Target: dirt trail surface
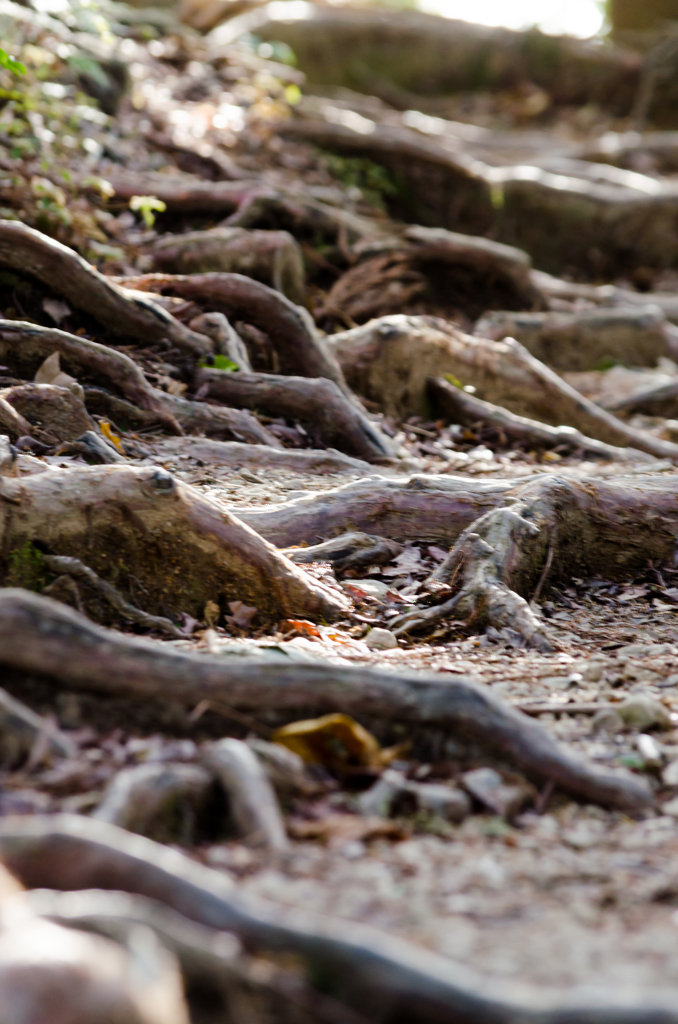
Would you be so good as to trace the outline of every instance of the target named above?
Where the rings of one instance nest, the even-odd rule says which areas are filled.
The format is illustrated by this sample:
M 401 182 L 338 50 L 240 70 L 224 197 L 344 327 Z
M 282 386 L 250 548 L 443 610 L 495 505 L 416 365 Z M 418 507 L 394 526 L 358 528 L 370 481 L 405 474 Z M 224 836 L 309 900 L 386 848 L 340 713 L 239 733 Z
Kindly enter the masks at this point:
M 0 10 L 9 58 L 0 72 L 0 859 L 0 1002 L 19 1007 L 26 989 L 45 994 L 30 1022 L 48 1020 L 58 997 L 76 1022 L 379 1024 L 421 1022 L 671 1024 L 677 1021 L 678 847 L 678 157 L 671 36 L 590 43 L 496 30 L 378 7 L 291 7 L 184 3 L 180 9 L 71 4 L 58 11 L 4 2 Z M 33 952 L 70 943 L 69 962 Z

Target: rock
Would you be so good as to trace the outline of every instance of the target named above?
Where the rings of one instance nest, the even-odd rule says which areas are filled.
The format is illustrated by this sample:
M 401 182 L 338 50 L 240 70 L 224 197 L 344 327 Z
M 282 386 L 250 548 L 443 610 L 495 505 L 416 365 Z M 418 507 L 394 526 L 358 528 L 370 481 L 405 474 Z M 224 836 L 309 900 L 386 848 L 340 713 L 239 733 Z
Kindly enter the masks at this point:
M 467 795 L 460 789 L 440 783 L 420 783 L 411 785 L 410 789 L 415 790 L 419 807 L 453 823 L 460 823 L 471 813 L 471 803 Z
M 667 815 L 678 819 L 678 797 L 675 797 L 661 806 L 661 811 L 663 815 Z
M 387 769 L 376 783 L 358 798 L 358 806 L 361 814 L 368 816 L 387 817 L 404 809 L 424 810 L 453 823 L 459 823 L 467 817 L 471 810 L 471 804 L 466 794 L 458 788 L 442 783 L 420 783 L 406 779 L 403 774 L 393 769 Z
M 369 633 L 365 639 L 365 643 L 369 649 L 374 651 L 383 650 L 390 650 L 398 647 L 398 642 L 394 633 L 388 629 L 375 627 Z
M 652 736 L 642 733 L 637 739 L 636 746 L 642 758 L 646 768 L 661 768 L 663 761 L 663 756 L 660 748 L 656 741 Z
M 662 780 L 665 785 L 678 787 L 678 760 L 674 760 L 665 767 L 662 773 Z
M 393 769 L 386 769 L 379 779 L 371 788 L 360 795 L 357 802 L 360 813 L 367 816 L 389 817 L 397 796 L 408 792 L 408 781 L 403 774 Z
M 89 431 L 95 431 L 96 425 L 88 413 L 81 399 L 68 388 L 51 384 L 29 383 L 5 389 L 1 396 L 14 407 L 28 422 L 42 431 L 46 442 L 51 439 L 52 443 L 72 441 Z
M 620 732 L 624 727 L 624 723 L 618 712 L 613 706 L 608 709 L 600 709 L 594 716 L 592 720 L 592 731 L 595 733 L 603 731 L 611 735 Z
M 498 815 L 507 818 L 511 818 L 520 811 L 528 799 L 530 794 L 528 788 L 518 785 L 509 785 L 504 783 L 500 774 L 492 768 L 480 768 L 465 773 L 462 777 L 462 783 L 467 792 L 488 809 Z
M 629 697 L 616 707 L 617 712 L 624 724 L 637 728 L 643 732 L 653 728 L 659 728 L 668 730 L 673 728 L 673 723 L 667 709 L 657 701 L 647 695 L 638 694 Z

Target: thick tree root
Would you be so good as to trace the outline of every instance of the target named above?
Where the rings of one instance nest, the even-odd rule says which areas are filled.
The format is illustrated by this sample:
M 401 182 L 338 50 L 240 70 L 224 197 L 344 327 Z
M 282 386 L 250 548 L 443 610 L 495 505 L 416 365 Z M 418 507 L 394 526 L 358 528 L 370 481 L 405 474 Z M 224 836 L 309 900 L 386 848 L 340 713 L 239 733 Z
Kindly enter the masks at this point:
M 24 417 L 19 414 L 15 408 L 0 395 L 0 430 L 9 435 L 12 440 L 16 440 L 20 437 L 30 435 L 35 429 Z
M 230 321 L 244 321 L 257 327 L 269 337 L 278 356 L 282 373 L 311 377 L 326 377 L 345 390 L 346 385 L 340 368 L 316 330 L 308 313 L 278 292 L 259 282 L 239 274 L 228 274 L 215 272 L 188 276 L 153 274 L 127 280 L 130 287 L 179 297 L 196 302 L 211 311 L 222 312 Z
M 156 698 L 192 706 L 209 699 L 247 713 L 275 708 L 282 719 L 292 720 L 301 714 L 340 711 L 358 718 L 370 717 L 407 723 L 410 728 L 429 727 L 482 745 L 536 779 L 552 781 L 568 793 L 585 800 L 631 811 L 651 806 L 653 796 L 645 781 L 630 774 L 602 769 L 568 753 L 540 725 L 501 702 L 490 691 L 456 677 L 451 679 L 431 674 L 386 672 L 327 664 L 322 661 L 286 666 L 276 662 L 192 655 L 146 640 L 128 637 L 93 624 L 73 610 L 25 591 L 12 588 L 0 591 L 0 664 L 45 676 L 69 688 L 129 696 L 137 700 Z
M 429 393 L 435 406 L 452 422 L 469 425 L 481 423 L 494 428 L 500 439 L 513 439 L 531 447 L 554 449 L 558 448 L 612 461 L 633 461 L 651 463 L 656 461 L 651 455 L 631 448 L 620 448 L 586 437 L 571 426 L 552 427 L 528 418 L 515 415 L 500 407 L 477 398 L 441 378 L 434 378 L 429 383 Z
M 355 401 L 350 401 L 333 381 L 322 378 L 297 377 L 265 374 L 232 373 L 216 369 L 200 369 L 196 375 L 196 387 L 200 390 L 206 389 L 206 397 L 212 397 L 234 407 L 255 409 L 273 416 L 282 416 L 300 420 L 319 436 L 320 440 L 347 453 L 371 462 L 392 457 L 394 453 L 393 445 Z
M 195 489 L 179 482 L 164 470 L 153 467 L 107 466 L 52 471 L 25 478 L 0 477 L 0 532 L 5 573 L 22 574 L 22 551 L 34 544 L 43 552 L 79 558 L 100 575 L 128 590 L 131 581 L 147 596 L 150 614 L 180 615 L 183 611 L 201 619 L 207 600 L 223 606 L 230 600 L 242 600 L 257 607 L 263 616 L 333 619 L 347 610 L 348 602 L 340 593 L 316 581 L 286 559 L 248 527 L 201 496 Z
M 189 433 L 201 434 L 218 439 L 233 439 L 261 445 L 269 445 L 275 448 L 282 447 L 281 442 L 257 420 L 251 412 L 203 402 L 192 401 L 181 396 L 163 394 L 163 403 L 181 425 L 182 429 Z
M 201 925 L 237 934 L 249 948 L 297 955 L 306 966 L 309 977 L 332 979 L 331 996 L 381 1024 L 401 1024 L 405 1021 L 436 1024 L 575 1024 L 677 1024 L 676 993 L 672 990 L 646 992 L 633 989 L 541 990 L 479 975 L 470 968 L 365 926 L 280 907 L 242 895 L 223 874 L 202 866 L 178 852 L 110 826 L 81 817 L 65 816 L 4 818 L 0 826 L 0 852 L 3 860 L 28 888 L 71 890 L 88 888 L 120 890 L 148 898 Z
M 244 228 L 223 226 L 207 230 L 167 236 L 159 240 L 153 248 L 153 259 L 157 269 L 166 273 L 189 274 L 212 272 L 239 273 L 258 280 L 282 293 L 291 301 L 299 305 L 303 304 L 305 291 L 304 269 L 302 251 L 295 239 L 288 232 L 272 231 L 252 231 Z
M 346 323 L 348 319 L 361 324 L 370 319 L 421 307 L 422 302 L 440 311 L 447 310 L 453 319 L 462 311 L 472 320 L 487 309 L 546 309 L 546 301 L 531 280 L 529 257 L 520 250 L 487 239 L 454 233 L 443 229 L 412 226 L 388 241 L 364 242 L 353 249 L 363 257 L 334 284 L 316 318 L 321 323 L 327 319 Z
M 204 355 L 213 351 L 209 339 L 190 330 L 151 300 L 128 296 L 124 290 L 104 276 L 69 248 L 43 234 L 14 221 L 0 221 L 0 263 L 37 278 L 51 288 L 56 288 L 63 297 L 75 307 L 87 313 L 114 335 L 137 338 L 145 342 L 167 339 L 174 345 L 194 355 Z
M 475 386 L 478 397 L 520 415 L 541 420 L 554 426 L 567 425 L 579 430 L 585 435 L 615 446 L 630 446 L 658 457 L 678 460 L 678 446 L 631 427 L 583 396 L 513 339 L 507 338 L 500 342 L 466 335 L 439 318 L 391 316 L 334 336 L 329 341 L 350 385 L 361 396 L 381 404 L 389 415 L 427 414 L 426 387 L 429 378 L 451 375 L 465 386 Z
M 303 547 L 284 548 L 283 553 L 292 561 L 298 564 L 329 561 L 337 572 L 343 572 L 349 569 L 365 568 L 374 564 L 386 564 L 403 551 L 403 545 L 380 537 L 357 532 L 350 532 L 320 544 Z

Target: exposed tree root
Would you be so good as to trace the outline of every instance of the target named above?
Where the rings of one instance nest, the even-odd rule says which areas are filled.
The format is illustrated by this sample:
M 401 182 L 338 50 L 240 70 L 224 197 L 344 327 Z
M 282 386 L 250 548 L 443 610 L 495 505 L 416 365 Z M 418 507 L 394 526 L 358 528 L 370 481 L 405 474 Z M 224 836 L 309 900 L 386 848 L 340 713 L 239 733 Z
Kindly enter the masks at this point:
M 303 305 L 305 290 L 304 268 L 302 252 L 297 242 L 288 232 L 272 231 L 254 231 L 243 228 L 222 226 L 208 230 L 163 237 L 154 245 L 153 259 L 158 271 L 179 274 L 218 272 L 243 274 L 274 288 L 296 304 Z
M 44 328 L 27 322 L 0 320 L 0 360 L 19 378 L 32 380 L 44 360 L 54 352 L 59 352 L 64 366 L 83 384 L 98 383 L 106 387 L 114 386 L 128 401 L 153 414 L 156 420 L 173 433 L 181 433 L 181 429 L 173 415 L 166 407 L 164 394 L 150 385 L 137 365 L 124 353 L 89 340 L 55 329 Z
M 626 366 L 655 366 L 662 355 L 674 359 L 678 356 L 678 329 L 668 322 L 661 311 L 648 305 L 630 309 L 600 308 L 577 312 L 523 313 L 497 312 L 485 314 L 475 325 L 474 333 L 481 337 L 500 340 L 506 337 L 516 338 L 536 358 L 557 371 L 583 371 L 599 369 L 601 365 L 619 363 Z
M 87 566 L 77 558 L 58 555 L 44 555 L 43 560 L 47 570 L 60 576 L 65 575 L 75 580 L 83 580 L 116 611 L 125 619 L 150 630 L 157 630 L 178 638 L 184 635 L 168 618 L 150 615 L 128 602 L 113 585 L 102 579 Z
M 129 280 L 130 286 L 136 289 L 178 296 L 205 306 L 211 311 L 221 312 L 232 321 L 242 320 L 257 327 L 269 336 L 278 356 L 282 373 L 311 377 L 326 377 L 345 389 L 345 382 L 339 366 L 316 331 L 308 313 L 301 307 L 295 305 L 278 292 L 259 282 L 238 274 L 206 273 L 186 276 L 151 274 Z
M 437 409 L 453 422 L 470 425 L 481 423 L 495 428 L 500 439 L 512 439 L 537 448 L 560 448 L 572 452 L 581 452 L 591 456 L 614 461 L 627 461 L 632 459 L 639 462 L 653 463 L 654 458 L 646 453 L 629 448 L 615 447 L 585 436 L 575 429 L 567 426 L 554 427 L 513 414 L 502 408 L 477 398 L 441 378 L 434 378 L 429 383 L 429 393 Z
M 472 616 L 499 629 L 507 627 L 517 632 L 530 646 L 545 650 L 552 649 L 547 627 L 527 601 L 544 585 L 546 573 L 552 580 L 563 576 L 601 574 L 612 578 L 627 574 L 651 560 L 672 559 L 675 553 L 678 518 L 675 508 L 677 486 L 674 480 L 662 481 L 660 477 L 620 478 L 614 481 L 577 481 L 545 476 L 516 489 L 504 507 L 485 514 L 464 531 L 442 565 L 434 573 L 430 580 L 449 582 L 456 576 L 460 589 L 455 599 L 455 615 Z M 410 612 L 396 620 L 393 627 L 400 633 L 426 626 L 450 613 L 440 608 L 438 617 L 433 609 Z
M 292 561 L 299 564 L 327 561 L 331 562 L 336 571 L 342 572 L 348 569 L 359 569 L 374 564 L 386 564 L 402 552 L 404 546 L 391 540 L 356 532 L 350 532 L 320 544 L 303 547 L 284 548 L 283 553 Z
M 316 318 L 320 323 L 329 318 L 345 323 L 347 317 L 357 323 L 385 315 L 424 309 L 442 314 L 445 310 L 453 318 L 461 311 L 473 320 L 487 309 L 540 309 L 545 307 L 545 300 L 530 279 L 530 260 L 522 251 L 486 239 L 453 233 L 445 230 L 415 226 L 405 229 L 401 238 L 395 237 L 390 242 L 379 239 L 371 244 L 368 240 L 354 249 L 364 257 L 334 284 Z
M 240 371 L 251 372 L 252 368 L 250 364 L 249 357 L 245 344 L 226 318 L 222 313 L 213 312 L 200 315 L 191 320 L 190 324 L 192 328 L 211 337 L 215 344 L 216 351 L 230 358 L 237 366 Z
M 146 342 L 164 339 L 194 355 L 205 355 L 213 350 L 208 338 L 191 331 L 151 300 L 144 300 L 138 297 L 130 298 L 124 290 L 105 277 L 72 250 L 43 234 L 14 221 L 0 221 L 0 262 L 11 268 L 38 278 L 50 288 L 54 288 L 76 308 L 83 310 L 114 335 L 138 338 Z
M 0 394 L 0 429 L 3 433 L 7 433 L 14 441 L 20 437 L 30 435 L 34 428 L 24 417 L 19 414 L 15 408 Z
M 228 408 L 225 406 L 193 401 L 177 395 L 162 395 L 163 403 L 181 425 L 184 430 L 190 433 L 203 434 L 208 437 L 232 439 L 271 446 L 277 448 L 281 447 L 281 442 L 257 420 L 253 414 L 246 410 Z
M 425 541 L 446 545 L 453 544 L 464 529 L 487 511 L 501 505 L 504 497 L 513 493 L 515 482 L 503 480 L 476 481 L 463 476 L 418 474 L 410 477 L 368 477 L 313 495 L 299 497 L 280 505 L 237 510 L 238 517 L 271 542 L 282 548 L 305 543 L 309 544 L 355 530 L 397 540 Z
M 386 412 L 392 415 L 427 414 L 426 390 L 428 378 L 450 375 L 463 384 L 475 387 L 479 397 L 516 413 L 557 426 L 564 424 L 578 429 L 585 435 L 615 446 L 630 446 L 658 457 L 678 460 L 678 446 L 631 427 L 583 396 L 514 340 L 493 341 L 464 334 L 445 321 L 438 318 L 391 316 L 331 337 L 329 341 L 349 383 L 357 393 L 384 406 Z
M 196 375 L 196 386 L 199 390 L 206 389 L 206 396 L 224 401 L 227 405 L 255 409 L 273 416 L 283 416 L 301 420 L 324 442 L 369 462 L 394 456 L 393 445 L 354 400 L 350 401 L 333 381 L 322 378 L 297 377 L 263 374 L 232 373 L 216 369 L 200 369 Z
M 257 607 L 264 616 L 286 617 L 290 615 L 332 619 L 348 608 L 347 599 L 304 573 L 242 523 L 206 500 L 194 489 L 175 480 L 168 472 L 152 467 L 110 466 L 80 468 L 49 472 L 25 478 L 0 478 L 0 518 L 4 571 L 21 575 L 21 563 L 12 562 L 12 554 L 34 544 L 43 552 L 79 558 L 95 572 L 128 590 L 131 578 L 147 597 L 147 612 L 177 615 L 185 611 L 201 619 L 207 600 L 222 604 L 229 600 L 242 600 Z
M 462 1024 L 575 1024 L 596 1020 L 596 1024 L 677 1024 L 676 993 L 672 990 L 646 992 L 635 989 L 540 990 L 480 976 L 468 967 L 365 926 L 282 908 L 243 896 L 223 874 L 203 867 L 176 851 L 108 825 L 80 817 L 63 815 L 59 816 L 5 818 L 0 825 L 0 853 L 9 867 L 28 888 L 121 890 L 155 900 L 196 923 L 238 935 L 249 948 L 296 954 L 306 966 L 310 978 L 333 979 L 328 994 L 383 1024 L 401 1024 L 406 1021 L 436 1024 L 453 1020 Z
M 164 439 L 156 443 L 156 450 L 163 456 L 186 456 L 190 459 L 218 466 L 227 466 L 235 468 L 246 467 L 286 468 L 294 471 L 327 474 L 350 472 L 365 475 L 374 469 L 368 463 L 332 449 L 322 450 L 306 449 L 302 450 L 273 448 L 267 445 L 238 443 L 188 437 L 180 439 Z
M 567 792 L 588 801 L 630 810 L 651 806 L 653 796 L 645 781 L 628 774 L 599 768 L 570 754 L 535 722 L 499 701 L 489 690 L 460 679 L 428 674 L 387 672 L 326 664 L 322 662 L 285 665 L 276 662 L 191 655 L 145 640 L 127 637 L 93 624 L 73 610 L 25 591 L 9 589 L 0 592 L 0 663 L 54 679 L 66 687 L 129 696 L 139 700 L 159 697 L 193 707 L 203 700 L 214 700 L 246 713 L 274 708 L 283 720 L 304 713 L 344 712 L 359 719 L 368 716 L 386 721 L 404 721 L 411 727 L 426 726 L 481 744 L 536 779 L 551 780 Z
M 607 407 L 612 411 L 624 413 L 642 413 L 652 416 L 674 417 L 678 411 L 678 380 L 672 380 L 667 383 L 651 386 L 637 391 L 626 397 L 607 403 Z

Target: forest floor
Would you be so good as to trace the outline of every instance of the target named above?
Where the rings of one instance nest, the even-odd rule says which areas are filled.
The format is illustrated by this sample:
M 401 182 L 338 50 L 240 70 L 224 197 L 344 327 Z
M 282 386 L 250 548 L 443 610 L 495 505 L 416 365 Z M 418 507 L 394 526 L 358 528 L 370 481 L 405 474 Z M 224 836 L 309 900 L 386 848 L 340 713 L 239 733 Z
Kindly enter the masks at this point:
M 367 643 L 372 628 L 386 629 L 447 555 L 447 546 L 405 539 L 403 551 L 388 562 L 336 573 L 328 561 L 305 568 L 353 600 L 353 606 L 334 624 L 291 618 L 275 621 L 244 602 L 230 602 L 230 614 L 184 615 L 182 638 L 152 640 L 160 647 L 223 658 L 375 667 L 394 674 L 417 669 L 472 680 L 529 716 L 574 752 L 600 766 L 626 769 L 650 780 L 657 798 L 653 808 L 634 815 L 574 801 L 548 782 L 537 787 L 499 757 L 449 736 L 365 721 L 383 743 L 406 742 L 389 767 L 413 782 L 463 787 L 467 771 L 495 766 L 513 792 L 503 814 L 474 796 L 461 822 L 404 805 L 388 814 L 366 813 L 361 800 L 379 772 L 348 780 L 320 770 L 318 792 L 287 797 L 283 815 L 291 847 L 283 854 L 253 846 L 215 826 L 169 843 L 234 880 L 240 892 L 266 898 L 281 907 L 365 922 L 493 976 L 557 987 L 584 984 L 665 988 L 678 976 L 678 605 L 672 597 L 676 566 L 651 564 L 620 579 L 572 576 L 544 589 L 538 600 L 554 650 L 529 649 L 517 633 L 447 618 L 426 632 L 392 638 L 392 649 L 374 649 Z M 115 113 L 106 114 L 82 92 L 56 33 L 43 26 L 25 28 L 19 55 L 29 67 L 25 81 L 11 80 L 32 102 L 14 101 L 0 110 L 0 200 L 5 218 L 20 220 L 73 247 L 108 277 L 128 280 L 158 269 L 152 257 L 157 239 L 218 224 L 219 216 L 152 210 L 147 225 L 107 188 L 129 176 L 153 186 L 164 176 L 183 187 L 210 177 L 290 193 L 383 224 L 388 188 L 373 165 L 336 156 L 278 132 L 301 102 L 302 76 L 250 40 L 210 50 L 196 34 L 168 32 L 149 42 L 130 34 L 118 49 L 132 80 Z M 0 772 L 0 815 L 95 814 L 119 772 L 143 764 L 202 764 L 205 747 L 221 736 L 269 738 L 280 717 L 265 710 L 248 721 L 197 703 L 195 708 L 77 692 L 5 666 L 2 685 L 71 738 L 71 756 L 49 755 L 39 735 L 27 763 L 11 763 Z M 492 434 L 413 414 L 399 419 L 379 414 L 374 419 L 398 448 L 398 457 L 371 467 L 367 475 L 392 479 L 418 472 L 472 482 L 529 480 L 540 475 L 569 480 L 632 480 L 647 471 L 676 480 L 678 469 L 671 461 L 607 461 L 513 444 Z M 171 437 L 151 427 L 126 430 L 109 425 L 135 467 L 162 467 L 221 509 L 235 513 L 302 500 L 366 478 L 360 467 L 317 471 L 214 460 L 195 437 Z M 3 316 L 99 341 L 103 333 L 44 284 L 9 270 L 1 278 Z M 643 378 L 661 382 L 678 371 L 667 357 L 657 367 L 601 369 L 563 375 L 585 395 L 623 397 Z M 456 120 L 498 130 L 524 128 L 523 96 L 459 99 Z M 181 357 L 161 345 L 124 347 L 156 389 L 179 396 L 186 393 Z M 539 128 L 576 142 L 627 127 L 595 108 L 562 110 Z M 306 239 L 300 238 L 311 276 L 306 306 L 317 314 L 340 270 Z M 24 446 L 21 477 L 83 467 L 84 457 L 35 443 Z M 259 422 L 291 450 L 324 447 L 291 417 L 259 416 Z M 670 417 L 646 416 L 630 421 L 649 436 L 672 439 Z M 648 698 L 634 720 L 614 710 L 630 697 Z M 131 637 L 145 631 L 110 616 L 104 623 Z M 671 291 L 674 275 L 656 272 L 652 291 Z M 21 380 L 11 368 L 0 367 L 5 388 Z M 459 314 L 458 324 L 467 331 L 474 318 Z M 635 288 L 631 275 L 609 283 Z M 179 320 L 192 316 L 173 299 Z

